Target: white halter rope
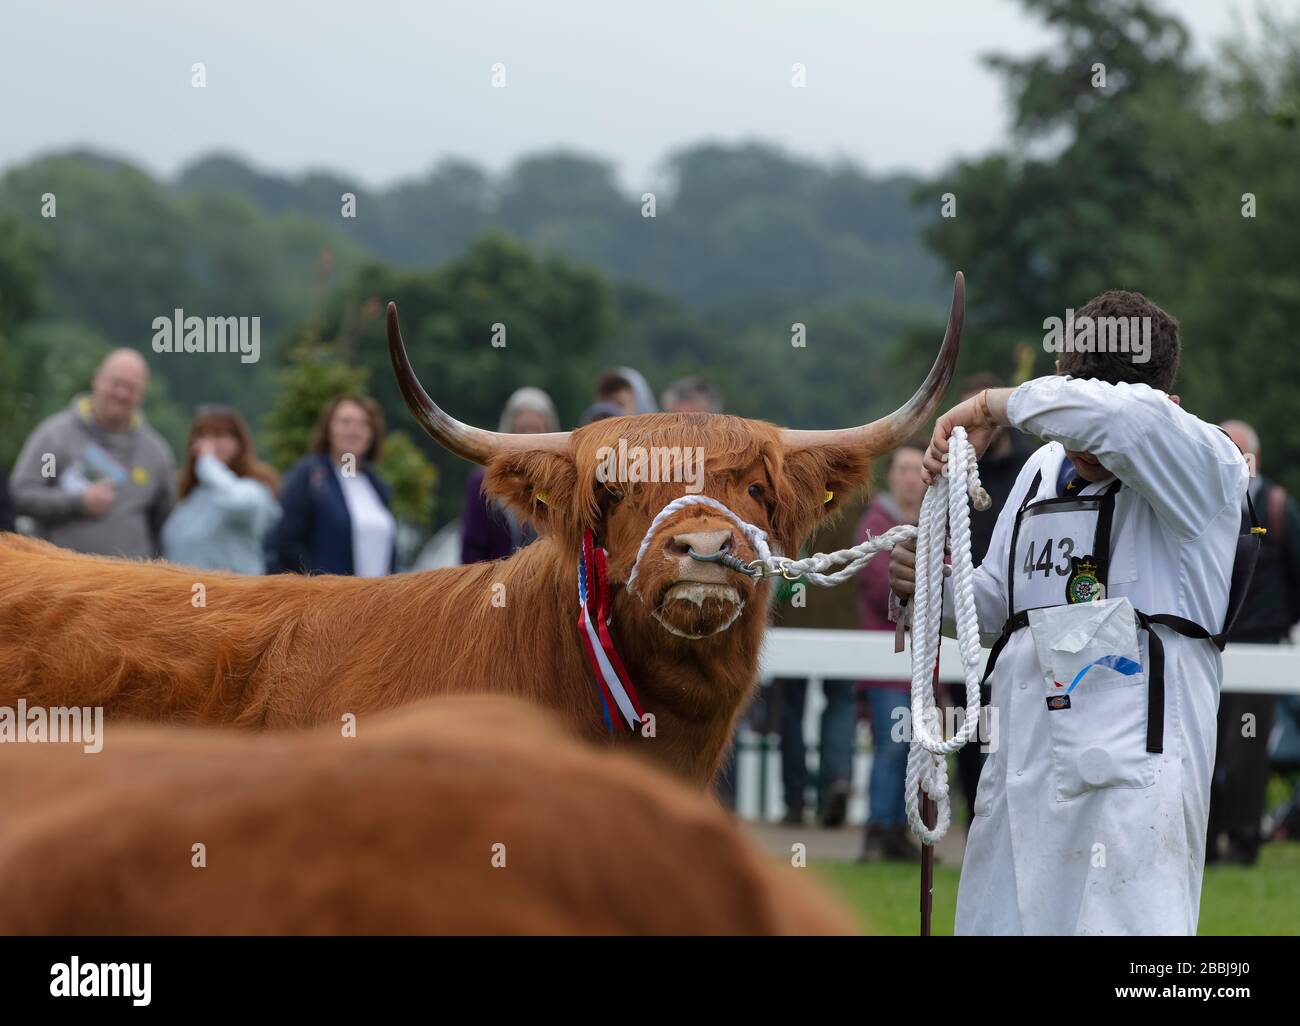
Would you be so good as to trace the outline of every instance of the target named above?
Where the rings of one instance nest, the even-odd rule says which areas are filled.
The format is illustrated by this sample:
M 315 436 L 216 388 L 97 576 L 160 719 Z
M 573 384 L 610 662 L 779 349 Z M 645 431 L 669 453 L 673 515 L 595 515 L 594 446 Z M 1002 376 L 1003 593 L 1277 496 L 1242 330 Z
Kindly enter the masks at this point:
M 649 546 L 652 538 L 664 520 L 679 510 L 691 505 L 706 505 L 721 513 L 734 522 L 761 560 L 765 562 L 773 559 L 765 531 L 744 521 L 720 501 L 711 497 L 697 494 L 688 494 L 670 502 L 655 516 L 642 540 L 627 581 L 627 589 L 632 592 L 639 565 Z
M 640 562 L 660 524 L 678 510 L 697 504 L 706 505 L 725 515 L 736 524 L 758 557 L 750 565 L 763 568 L 763 576 L 784 576 L 791 581 L 802 577 L 819 586 L 829 587 L 846 581 L 867 565 L 878 552 L 891 548 L 899 542 L 916 536 L 917 528 L 907 525 L 898 525 L 875 537 L 870 537 L 857 546 L 830 553 L 814 554 L 798 561 L 771 552 L 766 531 L 744 521 L 717 499 L 701 495 L 686 495 L 672 501 L 656 515 L 642 541 L 627 582 L 628 590 L 632 590 Z M 824 571 L 842 564 L 842 568 L 828 575 Z
M 916 593 L 912 602 L 912 738 L 906 773 L 907 813 L 912 831 L 931 846 L 944 836 L 951 822 L 946 756 L 964 746 L 977 732 L 980 707 L 980 651 L 978 623 L 973 594 L 968 497 L 977 510 L 987 510 L 992 502 L 980 483 L 976 457 L 963 427 L 955 427 L 950 438 L 948 459 L 942 476 L 926 491 L 917 526 L 899 525 L 854 547 L 795 560 L 771 553 L 766 532 L 742 519 L 716 498 L 690 494 L 671 501 L 656 515 L 642 540 L 626 585 L 631 593 L 639 565 L 660 525 L 672 514 L 691 505 L 707 505 L 735 523 L 758 556 L 749 565 L 756 574 L 806 580 L 823 588 L 842 583 L 864 568 L 878 553 L 912 537 L 917 540 Z M 966 687 L 966 715 L 960 730 L 950 740 L 943 739 L 934 697 L 933 675 L 940 642 L 945 540 L 950 533 L 958 639 Z M 937 803 L 938 816 L 935 828 L 927 828 L 921 819 L 918 787 Z

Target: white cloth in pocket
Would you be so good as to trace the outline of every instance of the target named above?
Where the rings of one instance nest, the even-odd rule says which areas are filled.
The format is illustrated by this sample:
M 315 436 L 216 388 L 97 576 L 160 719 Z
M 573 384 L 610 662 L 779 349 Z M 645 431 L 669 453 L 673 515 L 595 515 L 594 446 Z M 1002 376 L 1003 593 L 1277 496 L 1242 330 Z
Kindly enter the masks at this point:
M 1044 700 L 1050 728 L 1057 801 L 1067 801 L 1091 790 L 1112 787 L 1143 788 L 1155 783 L 1155 759 L 1146 750 L 1147 690 L 1134 610 L 1128 598 L 1122 597 L 1072 605 L 1065 605 L 1029 610 L 1028 618 L 1042 676 Z

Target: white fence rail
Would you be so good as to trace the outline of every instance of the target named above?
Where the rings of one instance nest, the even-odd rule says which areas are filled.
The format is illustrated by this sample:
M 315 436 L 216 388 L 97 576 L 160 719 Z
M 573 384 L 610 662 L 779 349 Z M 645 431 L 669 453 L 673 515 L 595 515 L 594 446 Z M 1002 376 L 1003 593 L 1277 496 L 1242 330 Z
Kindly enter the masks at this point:
M 805 744 L 810 753 L 816 751 L 821 711 L 825 704 L 822 680 L 910 680 L 910 652 L 894 653 L 892 633 L 876 631 L 824 630 L 779 628 L 768 630 L 760 659 L 760 679 L 765 683 L 775 676 L 809 679 L 804 715 Z M 1223 655 L 1224 691 L 1300 695 L 1300 648 L 1289 645 L 1229 645 Z M 765 819 L 783 814 L 780 756 L 775 737 L 764 738 L 743 727 L 738 746 L 736 772 L 737 810 L 743 817 Z M 866 813 L 865 791 L 871 756 L 864 742 L 856 746 L 852 772 L 852 794 L 848 812 L 850 824 L 862 823 Z M 940 664 L 940 680 L 961 684 L 961 663 L 956 641 L 944 638 Z
M 878 631 L 826 630 L 777 628 L 768 631 L 760 658 L 760 678 L 797 677 L 824 680 L 890 679 L 911 680 L 910 652 L 895 653 L 893 633 Z M 1229 645 L 1223 654 L 1224 691 L 1281 694 L 1300 694 L 1300 648 L 1284 645 Z M 944 637 L 940 661 L 940 681 L 958 683 L 962 681 L 960 658 L 956 641 Z

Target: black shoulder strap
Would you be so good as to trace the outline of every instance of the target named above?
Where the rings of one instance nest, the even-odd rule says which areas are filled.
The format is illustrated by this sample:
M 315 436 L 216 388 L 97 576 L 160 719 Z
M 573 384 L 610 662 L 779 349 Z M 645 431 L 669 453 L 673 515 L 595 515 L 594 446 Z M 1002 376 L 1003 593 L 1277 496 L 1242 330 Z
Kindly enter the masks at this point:
M 1117 478 L 1101 494 L 1102 500 L 1100 507 L 1094 536 L 1092 557 L 1098 569 L 1098 577 L 1105 585 L 1105 594 L 1109 597 L 1109 571 L 1111 552 L 1111 541 L 1116 495 L 1122 484 Z
M 1262 528 L 1257 516 L 1253 501 L 1250 494 L 1250 490 L 1248 486 L 1245 496 L 1250 522 L 1250 532 L 1257 535 L 1267 533 L 1267 529 Z M 1277 485 L 1274 490 L 1280 490 Z M 1270 506 L 1272 504 L 1270 495 Z
M 1249 531 L 1238 536 L 1234 561 L 1231 575 L 1229 596 L 1223 626 L 1219 633 L 1210 638 L 1220 651 L 1225 647 L 1228 635 L 1242 608 L 1252 580 L 1258 557 L 1261 537 L 1267 530 L 1261 527 L 1248 488 L 1246 494 L 1246 503 L 1251 525 Z
M 1010 619 L 1014 609 L 1015 557 L 1021 517 L 1017 515 L 1015 519 L 1012 534 L 1009 545 L 1007 575 L 1007 601 L 1008 619 Z M 1026 492 L 1018 509 L 1020 514 L 1036 496 L 1042 481 L 1042 471 L 1040 467 L 1036 472 Z

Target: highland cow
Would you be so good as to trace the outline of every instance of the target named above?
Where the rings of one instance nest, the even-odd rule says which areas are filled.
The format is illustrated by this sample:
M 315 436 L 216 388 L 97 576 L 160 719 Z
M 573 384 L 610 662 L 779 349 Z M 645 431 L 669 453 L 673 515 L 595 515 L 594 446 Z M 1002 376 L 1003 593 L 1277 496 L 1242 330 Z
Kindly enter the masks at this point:
M 175 726 L 117 725 L 103 753 L 91 756 L 68 744 L 0 745 L 0 877 L 9 882 L 0 901 L 0 934 L 112 935 L 423 934 L 845 934 L 853 922 L 787 864 L 767 861 L 709 799 L 624 754 L 597 750 L 568 736 L 564 724 L 516 699 L 443 697 L 360 720 L 355 738 L 336 728 L 262 735 Z
M 645 546 L 632 590 L 626 585 L 653 518 L 686 490 L 675 481 L 608 480 L 608 452 L 703 452 L 702 493 L 769 535 L 775 548 L 793 556 L 817 526 L 867 483 L 872 458 L 895 448 L 930 417 L 954 374 L 963 317 L 965 284 L 958 273 L 945 339 L 929 376 L 905 406 L 878 421 L 842 430 L 792 430 L 738 417 L 698 413 L 644 415 L 603 420 L 567 434 L 510 435 L 469 427 L 448 416 L 426 395 L 409 363 L 393 304 L 388 310 L 389 352 L 405 399 L 424 429 L 451 452 L 486 466 L 485 489 L 536 525 L 541 538 L 505 561 L 378 579 L 286 576 L 255 578 L 78 555 L 14 536 L 0 539 L 0 704 L 103 705 L 109 716 L 268 728 L 322 724 L 438 694 L 493 693 L 522 697 L 554 710 L 586 736 L 631 744 L 702 788 L 712 781 L 744 701 L 754 689 L 771 585 L 732 568 L 755 559 L 754 547 L 727 515 L 707 505 L 689 505 L 663 520 Z M 621 724 L 592 668 L 600 660 L 578 628 L 579 560 L 586 540 L 608 551 L 609 616 L 604 632 L 645 714 Z M 726 555 L 734 566 L 697 560 Z

